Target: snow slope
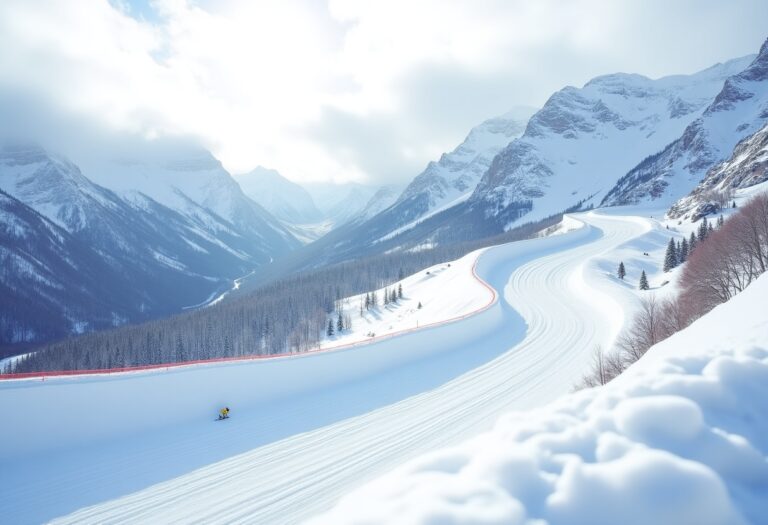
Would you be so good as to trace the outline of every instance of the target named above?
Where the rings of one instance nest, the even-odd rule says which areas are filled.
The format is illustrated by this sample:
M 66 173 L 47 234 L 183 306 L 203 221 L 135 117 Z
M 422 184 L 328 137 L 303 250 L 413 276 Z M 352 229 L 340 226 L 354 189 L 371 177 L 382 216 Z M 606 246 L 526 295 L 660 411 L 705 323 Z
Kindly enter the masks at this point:
M 285 178 L 277 171 L 259 166 L 245 174 L 237 175 L 236 179 L 245 194 L 263 207 L 279 220 L 293 224 L 304 224 L 322 221 L 323 216 L 316 206 L 310 194 L 301 186 Z
M 322 346 L 325 347 L 371 340 L 376 337 L 437 323 L 480 310 L 496 298 L 493 293 L 480 281 L 474 276 L 473 268 L 482 251 L 475 251 L 453 262 L 435 265 L 404 279 L 395 285 L 375 291 L 378 301 L 378 305 L 360 313 L 366 294 L 346 298 L 342 302 L 342 314 L 352 322 L 350 327 L 323 340 Z M 384 296 L 386 292 L 390 293 L 397 288 L 397 284 L 401 285 L 403 290 L 403 299 L 384 305 Z M 460 290 L 461 293 L 444 294 L 443 290 Z M 329 318 L 335 325 L 338 314 L 332 314 Z
M 496 290 L 499 299 L 480 313 L 458 321 L 355 347 L 285 358 L 186 367 L 147 373 L 0 382 L 0 408 L 6 424 L 0 430 L 0 483 L 10 489 L 0 492 L 0 508 L 17 523 L 35 523 L 94 505 L 62 518 L 59 523 L 171 522 L 221 522 L 292 523 L 328 508 L 340 495 L 412 457 L 487 430 L 500 413 L 510 409 L 540 406 L 566 392 L 587 365 L 593 344 L 609 345 L 622 326 L 625 309 L 632 308 L 636 297 L 627 287 L 606 278 L 597 261 L 615 248 L 649 231 L 650 220 L 588 214 L 577 216 L 589 226 L 565 234 L 486 249 L 478 259 L 476 273 Z M 233 418 L 223 424 L 210 421 L 217 407 L 226 404 L 233 409 Z M 448 295 L 462 290 L 443 290 Z
M 332 512 L 310 522 L 314 524 L 418 523 L 551 524 L 667 524 L 728 525 L 767 523 L 768 481 L 768 314 L 765 308 L 768 286 L 768 273 L 743 292 L 682 331 L 652 348 L 642 359 L 609 385 L 568 396 L 534 412 L 513 412 L 500 419 L 492 431 L 460 445 L 428 454 L 344 498 Z

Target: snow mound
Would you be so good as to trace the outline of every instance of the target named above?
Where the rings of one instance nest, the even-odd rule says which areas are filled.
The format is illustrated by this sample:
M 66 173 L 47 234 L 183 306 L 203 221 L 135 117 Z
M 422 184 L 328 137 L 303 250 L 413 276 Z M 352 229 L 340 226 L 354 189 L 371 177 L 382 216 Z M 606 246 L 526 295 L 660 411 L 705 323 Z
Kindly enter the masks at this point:
M 536 411 L 510 413 L 500 419 L 493 430 L 453 448 L 436 451 L 407 464 L 342 499 L 332 511 L 309 521 L 313 524 L 375 523 L 580 524 L 723 524 L 768 523 L 765 511 L 768 495 L 768 312 L 765 308 L 768 280 L 767 274 L 730 302 L 720 306 L 685 330 L 652 348 L 644 357 L 619 378 L 605 387 L 578 392 Z

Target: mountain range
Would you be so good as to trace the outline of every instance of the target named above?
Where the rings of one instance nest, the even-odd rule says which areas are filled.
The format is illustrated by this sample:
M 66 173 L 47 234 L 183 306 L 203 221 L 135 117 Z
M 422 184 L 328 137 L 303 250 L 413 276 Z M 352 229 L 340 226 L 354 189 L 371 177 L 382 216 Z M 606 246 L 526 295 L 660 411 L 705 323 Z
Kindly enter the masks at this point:
M 247 274 L 275 277 L 356 258 L 482 238 L 568 210 L 641 203 L 670 208 L 669 216 L 692 220 L 721 208 L 733 191 L 766 181 L 768 128 L 768 40 L 756 55 L 734 59 L 693 74 L 652 79 L 636 74 L 618 73 L 596 77 L 580 88 L 568 86 L 553 94 L 540 109 L 518 108 L 476 125 L 456 148 L 432 162 L 405 187 L 318 183 L 300 185 L 263 166 L 233 178 L 210 152 L 185 142 L 162 139 L 70 158 L 31 142 L 4 143 L 0 149 L 0 188 L 2 280 L 5 300 L 0 321 L 0 345 L 30 342 L 159 317 L 204 304 L 231 287 L 234 279 Z
M 542 108 L 526 119 L 524 114 L 509 113 L 487 121 L 472 130 L 461 145 L 431 164 L 412 181 L 392 206 L 363 222 L 351 223 L 330 233 L 307 250 L 303 261 L 296 263 L 296 269 L 378 253 L 416 249 L 497 234 L 528 221 L 535 221 L 566 210 L 596 206 L 617 191 L 614 187 L 628 173 L 681 136 L 687 128 L 704 114 L 728 81 L 761 61 L 761 54 L 734 59 L 693 74 L 651 79 L 640 75 L 619 73 L 595 78 L 580 88 L 566 87 L 552 95 Z M 689 183 L 686 192 L 696 184 Z
M 606 205 L 632 204 L 646 201 L 654 201 L 663 205 L 670 205 L 687 194 L 702 180 L 708 169 L 730 156 L 738 142 L 756 132 L 768 119 L 768 40 L 765 41 L 759 53 L 746 67 L 727 78 L 701 115 L 691 122 L 679 136 L 662 150 L 649 157 L 626 174 L 602 201 Z M 677 207 L 673 214 L 679 214 Z
M 90 166 L 102 182 L 112 184 L 112 190 L 91 181 L 74 162 L 34 144 L 4 144 L 0 149 L 0 187 L 4 192 L 5 256 L 20 263 L 5 267 L 3 285 L 12 288 L 15 294 L 30 294 L 30 286 L 60 291 L 34 294 L 26 304 L 42 313 L 30 329 L 15 325 L 14 315 L 5 315 L 6 330 L 0 344 L 10 343 L 104 327 L 169 315 L 201 302 L 230 287 L 232 280 L 301 245 L 280 223 L 242 193 L 239 187 L 210 155 L 199 154 L 182 163 L 178 158 L 146 155 L 141 161 L 117 160 Z M 52 250 L 40 239 L 55 239 L 59 249 Z M 43 312 L 58 311 L 55 321 Z

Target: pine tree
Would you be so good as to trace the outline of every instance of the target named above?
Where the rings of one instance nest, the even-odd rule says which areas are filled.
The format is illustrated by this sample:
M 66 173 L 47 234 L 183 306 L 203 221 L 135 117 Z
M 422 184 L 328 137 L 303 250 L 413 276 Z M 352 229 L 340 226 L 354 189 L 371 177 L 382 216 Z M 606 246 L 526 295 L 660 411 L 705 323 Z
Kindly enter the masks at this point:
M 340 333 L 344 330 L 344 323 L 343 318 L 341 312 L 339 312 L 337 322 L 337 332 Z
M 666 252 L 665 257 L 663 268 L 663 272 L 667 272 L 676 267 L 677 265 L 676 247 L 674 239 L 670 239 Z
M 697 244 L 697 238 L 693 231 L 692 233 L 691 231 L 689 242 L 688 251 L 688 256 L 690 256 L 693 252 Z
M 388 305 L 390 301 L 390 297 L 389 290 L 386 288 L 385 287 L 384 294 L 384 305 Z
M 422 308 L 422 304 L 420 301 L 418 304 L 418 307 L 416 308 L 420 309 Z
M 703 241 L 706 237 L 708 233 L 708 222 L 706 217 L 704 217 L 699 227 L 698 232 L 698 240 L 699 242 Z
M 689 251 L 689 245 L 687 239 L 684 237 L 681 242 L 680 246 L 680 250 L 678 260 L 678 264 L 682 264 L 687 260 Z
M 724 224 L 724 218 L 722 214 L 718 217 L 717 224 L 717 228 L 720 229 Z
M 398 285 L 397 295 L 398 293 L 398 298 L 401 299 L 403 298 L 403 294 L 402 285 L 400 282 Z
M 737 205 L 735 200 L 733 200 L 732 204 L 732 208 L 737 208 Z
M 398 296 L 397 291 L 394 287 L 392 290 L 391 298 L 391 302 L 396 303 L 398 299 Z
M 371 304 L 370 294 L 368 293 L 366 293 L 365 300 L 365 308 L 367 312 L 370 308 Z
M 334 335 L 334 330 L 333 321 L 330 319 L 329 318 L 327 329 L 327 336 L 331 337 L 332 336 Z
M 649 285 L 645 271 L 643 270 L 641 274 L 639 285 L 639 289 L 642 290 L 649 290 Z
M 377 307 L 378 305 L 378 299 L 377 294 L 375 291 L 371 293 L 371 306 L 373 307 Z
M 619 266 L 618 267 L 618 277 L 622 280 L 624 280 L 625 275 L 626 277 L 626 272 L 625 267 L 623 262 L 620 262 Z

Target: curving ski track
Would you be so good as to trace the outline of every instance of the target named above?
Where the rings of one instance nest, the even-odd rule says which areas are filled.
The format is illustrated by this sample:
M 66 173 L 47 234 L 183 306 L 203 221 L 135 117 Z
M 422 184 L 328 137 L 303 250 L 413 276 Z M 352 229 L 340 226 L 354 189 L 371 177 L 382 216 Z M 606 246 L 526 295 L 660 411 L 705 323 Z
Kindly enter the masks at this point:
M 67 494 L 88 494 L 78 506 L 112 499 L 57 519 L 54 523 L 296 523 L 331 506 L 341 495 L 414 456 L 456 442 L 489 428 L 501 412 L 541 405 L 569 391 L 584 370 L 596 344 L 609 345 L 622 326 L 625 307 L 632 303 L 631 293 L 599 273 L 590 260 L 648 231 L 650 222 L 634 217 L 613 217 L 590 213 L 577 216 L 589 226 L 565 235 L 490 248 L 479 257 L 476 273 L 499 293 L 495 305 L 470 318 L 380 343 L 387 346 L 432 345 L 445 348 L 425 359 L 401 365 L 371 377 L 261 409 L 258 415 L 205 426 L 193 436 L 182 430 L 177 436 L 164 435 L 138 446 L 95 452 L 95 459 L 85 466 L 66 465 L 67 477 L 18 483 L 2 498 L 24 516 L 21 506 L 32 504 L 36 490 L 59 495 L 58 509 L 67 509 Z M 152 465 L 169 463 L 160 473 L 146 474 Z

